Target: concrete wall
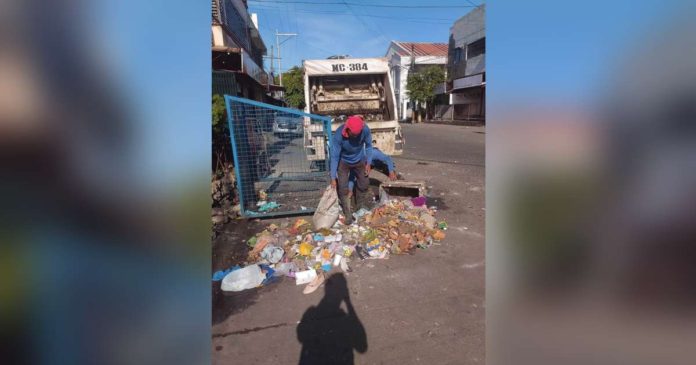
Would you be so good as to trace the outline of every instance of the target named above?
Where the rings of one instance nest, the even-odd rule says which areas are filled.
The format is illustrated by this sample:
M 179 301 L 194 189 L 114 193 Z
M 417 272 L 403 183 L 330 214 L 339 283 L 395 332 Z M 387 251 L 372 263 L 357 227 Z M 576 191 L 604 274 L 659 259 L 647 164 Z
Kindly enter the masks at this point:
M 469 75 L 485 72 L 485 53 L 474 57 L 467 55 L 466 49 L 468 45 L 480 39 L 485 37 L 485 5 L 482 5 L 456 21 L 450 29 L 449 44 L 448 73 L 448 79 L 449 81 Z M 462 60 L 457 62 L 455 56 L 457 48 L 461 48 L 462 56 Z
M 451 116 L 455 119 L 472 119 L 485 120 L 485 90 L 483 86 L 485 78 L 485 53 L 472 57 L 468 53 L 466 49 L 468 45 L 485 37 L 485 5 L 482 5 L 456 21 L 450 29 L 448 73 L 448 83 L 451 88 L 451 103 L 453 107 Z M 462 59 L 455 64 L 455 48 L 462 48 Z
M 454 36 L 455 47 L 460 47 L 479 39 L 485 37 L 485 4 L 473 10 L 466 15 L 457 20 L 450 29 L 450 34 Z

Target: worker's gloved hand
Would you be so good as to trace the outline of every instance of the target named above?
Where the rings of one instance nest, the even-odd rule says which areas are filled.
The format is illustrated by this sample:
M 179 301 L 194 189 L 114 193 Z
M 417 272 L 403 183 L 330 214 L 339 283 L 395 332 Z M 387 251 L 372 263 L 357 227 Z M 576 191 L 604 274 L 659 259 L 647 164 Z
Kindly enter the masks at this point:
M 366 164 L 365 175 L 368 176 L 369 176 L 369 175 L 371 171 L 371 169 L 372 169 L 370 164 Z
M 337 186 L 337 180 L 335 179 L 331 179 L 331 187 L 335 189 Z
M 391 171 L 389 174 L 389 178 L 392 182 L 393 181 L 397 180 L 397 175 L 395 171 Z

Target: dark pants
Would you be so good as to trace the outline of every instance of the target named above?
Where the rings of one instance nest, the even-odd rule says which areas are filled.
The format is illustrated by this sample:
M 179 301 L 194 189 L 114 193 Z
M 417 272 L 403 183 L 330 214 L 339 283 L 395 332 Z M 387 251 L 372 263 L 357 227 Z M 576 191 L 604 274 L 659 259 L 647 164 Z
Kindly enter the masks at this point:
M 349 192 L 349 187 L 348 183 L 351 170 L 353 170 L 356 177 L 356 187 L 359 192 L 366 192 L 369 187 L 369 179 L 365 174 L 366 162 L 362 161 L 355 164 L 348 164 L 341 160 L 338 166 L 337 176 L 338 180 L 338 188 L 339 196 L 347 196 Z

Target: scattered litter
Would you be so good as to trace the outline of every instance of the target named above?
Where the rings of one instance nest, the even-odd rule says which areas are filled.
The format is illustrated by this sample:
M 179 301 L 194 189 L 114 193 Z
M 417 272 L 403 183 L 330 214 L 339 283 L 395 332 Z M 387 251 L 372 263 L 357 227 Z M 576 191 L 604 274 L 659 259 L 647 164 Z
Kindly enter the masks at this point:
M 284 262 L 286 263 L 281 263 L 277 265 L 276 266 L 274 274 L 276 276 L 290 276 L 290 273 L 296 271 L 296 266 L 291 262 Z
M 319 273 L 303 290 L 303 294 L 308 294 L 312 293 L 318 289 L 324 282 L 325 281 L 325 277 L 323 273 Z
M 353 272 L 352 271 L 348 265 L 348 259 L 344 257 L 341 261 L 340 264 L 341 270 L 346 273 L 351 272 Z
M 317 272 L 313 269 L 308 269 L 310 270 L 300 271 L 295 273 L 296 283 L 296 285 L 301 285 L 309 283 L 317 277 Z
M 265 190 L 259 190 L 258 194 L 259 200 L 263 201 L 267 200 L 267 192 L 266 194 Z
M 239 265 L 237 265 L 225 270 L 221 270 L 214 273 L 212 277 L 212 281 L 219 281 L 221 280 L 231 272 L 237 270 L 241 268 Z
M 390 197 L 382 187 L 380 185 L 379 190 L 379 204 L 385 204 L 389 202 L 390 198 Z
M 325 191 L 311 223 L 304 219 L 269 225 L 265 230 L 245 241 L 249 247 L 249 266 L 230 272 L 222 279 L 227 289 L 242 290 L 268 284 L 282 276 L 294 278 L 296 285 L 310 284 L 302 291 L 310 294 L 323 284 L 327 273 L 338 268 L 345 273 L 353 272 L 348 263 L 353 257 L 359 260 L 387 259 L 394 254 L 413 254 L 419 249 L 425 249 L 445 239 L 446 222 L 435 220 L 435 207 L 427 207 L 425 196 L 392 199 L 386 192 L 380 191 L 380 204 L 371 210 L 361 209 L 354 213 L 355 219 L 351 225 L 343 225 L 335 190 L 330 188 Z M 240 270 L 247 270 L 245 276 L 230 276 Z M 263 204 L 262 209 L 276 203 L 270 202 Z
M 277 278 L 275 275 L 275 271 L 271 266 L 263 264 L 259 264 L 260 268 L 261 268 L 265 275 L 265 278 L 261 284 L 262 285 L 266 285 L 271 283 L 274 282 Z
M 426 212 L 422 212 L 424 213 L 421 213 L 420 218 L 425 226 L 430 229 L 434 228 L 436 224 L 436 219 L 431 215 Z
M 339 232 L 339 234 L 333 235 L 331 235 L 324 237 L 324 241 L 328 243 L 336 242 L 340 242 L 342 238 L 342 236 Z
M 365 209 L 366 208 L 361 208 L 361 209 L 354 213 L 353 214 L 353 215 L 356 220 L 364 216 L 369 213 L 369 210 Z
M 309 256 L 311 253 L 313 249 L 313 246 L 306 242 L 302 242 L 299 247 L 299 251 L 300 255 L 305 256 Z
M 252 259 L 256 257 L 268 244 L 275 241 L 275 237 L 271 235 L 268 231 L 262 231 L 257 237 L 256 243 L 253 248 L 249 255 Z
M 280 247 L 272 246 L 274 245 L 269 245 L 264 248 L 261 253 L 261 258 L 270 262 L 274 264 L 280 262 L 284 254 L 284 250 Z
M 275 209 L 279 208 L 282 205 L 280 205 L 276 202 L 269 202 L 260 206 L 259 211 L 262 212 L 266 212 Z
M 308 210 L 308 208 L 304 206 L 300 206 L 300 208 L 303 212 L 304 211 Z
M 411 200 L 412 204 L 417 207 L 424 206 L 426 203 L 426 197 L 422 196 L 417 197 L 413 198 Z

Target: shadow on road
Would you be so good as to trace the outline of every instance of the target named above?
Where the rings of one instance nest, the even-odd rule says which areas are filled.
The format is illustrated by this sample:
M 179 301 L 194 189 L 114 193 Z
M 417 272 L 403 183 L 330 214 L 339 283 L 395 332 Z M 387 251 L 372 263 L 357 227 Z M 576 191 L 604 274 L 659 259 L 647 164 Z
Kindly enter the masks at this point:
M 351 302 L 346 280 L 343 274 L 337 273 L 328 278 L 325 284 L 325 294 L 319 304 L 311 307 L 305 312 L 297 329 L 298 340 L 303 345 L 299 365 L 332 364 L 343 364 L 350 365 L 354 364 L 354 350 L 364 354 L 368 348 L 366 332 L 355 311 Z M 340 307 L 343 302 L 346 306 L 347 312 Z

